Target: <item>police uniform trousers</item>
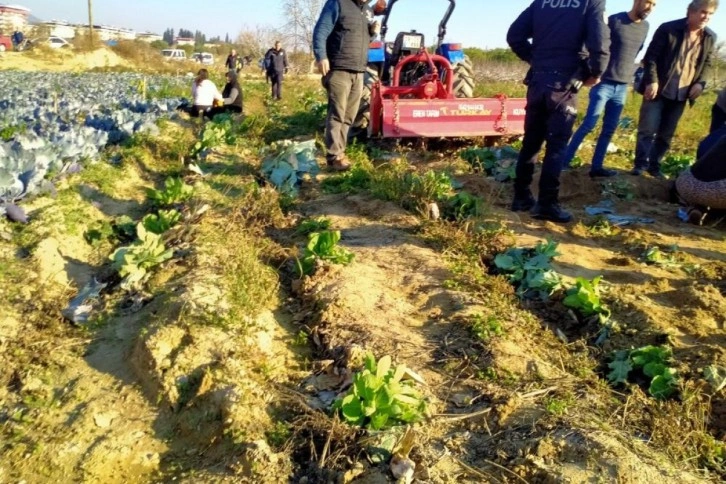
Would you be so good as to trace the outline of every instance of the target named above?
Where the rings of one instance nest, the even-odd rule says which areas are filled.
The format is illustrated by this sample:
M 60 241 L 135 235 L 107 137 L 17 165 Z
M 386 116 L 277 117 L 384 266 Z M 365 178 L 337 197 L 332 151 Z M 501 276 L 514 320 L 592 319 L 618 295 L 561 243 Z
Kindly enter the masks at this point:
M 528 84 L 524 137 L 516 168 L 515 197 L 522 199 L 530 195 L 529 188 L 532 182 L 535 165 L 539 152 L 546 142 L 545 153 L 539 187 L 539 203 L 546 206 L 558 203 L 559 181 L 563 158 L 572 133 L 577 111 L 577 94 L 568 90 L 569 74 L 554 72 L 534 72 Z

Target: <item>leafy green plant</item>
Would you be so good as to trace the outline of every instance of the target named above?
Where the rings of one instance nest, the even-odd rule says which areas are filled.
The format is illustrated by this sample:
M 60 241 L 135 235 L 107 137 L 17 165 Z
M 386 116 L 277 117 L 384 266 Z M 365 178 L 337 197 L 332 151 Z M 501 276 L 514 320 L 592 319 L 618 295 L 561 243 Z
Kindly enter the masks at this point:
M 620 231 L 616 226 L 613 226 L 605 216 L 600 215 L 595 217 L 592 221 L 587 224 L 587 230 L 591 235 L 598 236 L 603 236 L 605 237 L 615 235 Z
M 323 231 L 311 233 L 302 258 L 300 263 L 302 275 L 307 275 L 311 274 L 315 266 L 317 260 L 325 260 L 337 264 L 348 265 L 353 259 L 355 254 L 342 247 L 338 246 L 341 236 L 340 231 Z
M 661 161 L 661 172 L 669 178 L 677 178 L 680 173 L 688 168 L 696 161 L 692 155 L 687 155 L 669 154 Z
M 473 323 L 471 327 L 471 332 L 475 337 L 484 342 L 491 340 L 494 336 L 503 336 L 504 331 L 500 322 L 496 317 L 492 316 L 485 319 L 480 313 L 473 316 Z
M 608 366 L 611 370 L 607 377 L 611 384 L 619 384 L 626 383 L 631 375 L 633 370 L 637 370 L 649 379 L 650 383 L 648 391 L 650 395 L 658 399 L 664 399 L 674 394 L 677 390 L 678 383 L 676 370 L 669 366 L 672 355 L 671 349 L 666 346 L 655 346 L 651 345 L 632 350 L 625 350 L 616 352 L 612 361 Z
M 327 193 L 355 193 L 369 189 L 372 181 L 372 166 L 368 163 L 363 163 L 357 162 L 352 165 L 351 169 L 343 173 L 327 177 L 321 181 L 321 188 Z
M 551 260 L 558 255 L 556 242 L 549 239 L 545 242 L 540 241 L 534 248 L 512 248 L 496 256 L 494 262 L 496 268 L 502 273 L 507 275 L 510 281 L 516 288 L 516 292 L 519 297 L 526 298 L 546 299 L 555 291 L 561 287 L 561 277 L 551 268 Z
M 333 408 L 340 411 L 345 421 L 350 424 L 369 428 L 375 430 L 397 425 L 417 422 L 423 418 L 426 408 L 426 404 L 421 394 L 414 388 L 412 380 L 406 378 L 407 368 L 402 364 L 392 368 L 391 356 L 384 356 L 377 363 L 373 355 L 369 353 L 365 359 L 365 369 L 353 375 L 353 384 L 345 396 L 335 402 Z
M 474 171 L 483 173 L 489 176 L 493 176 L 496 181 L 503 182 L 516 179 L 516 164 L 517 150 L 511 147 L 506 147 L 499 149 L 468 147 L 460 152 L 460 157 L 470 164 Z M 502 156 L 503 154 L 509 156 Z
M 189 199 L 193 193 L 193 187 L 187 184 L 179 178 L 173 177 L 165 179 L 165 186 L 164 190 L 148 189 L 147 194 L 151 201 L 158 206 L 167 206 L 177 204 Z
M 297 229 L 297 233 L 306 235 L 314 232 L 318 232 L 322 231 L 329 230 L 331 226 L 331 220 L 325 217 L 317 217 L 315 218 L 307 219 L 302 221 Z
M 612 181 L 607 181 L 602 183 L 602 195 L 605 197 L 610 199 L 615 198 L 623 200 L 630 201 L 635 198 L 635 188 L 633 184 L 624 180 L 614 180 Z
M 566 291 L 566 296 L 563 301 L 564 305 L 577 311 L 585 318 L 596 315 L 599 317 L 601 322 L 606 321 L 610 316 L 610 310 L 601 303 L 599 286 L 602 276 L 598 276 L 590 281 L 584 278 L 578 277 L 575 285 Z
M 467 192 L 460 192 L 448 199 L 444 206 L 444 218 L 451 220 L 455 220 L 459 221 L 467 218 L 480 216 L 483 212 L 484 202 L 482 198 L 472 195 Z
M 679 249 L 677 247 L 673 247 L 671 252 L 665 251 L 656 246 L 651 247 L 647 247 L 643 252 L 640 259 L 647 264 L 652 265 L 656 265 L 664 267 L 671 267 L 678 266 L 679 264 L 674 253 Z
M 147 230 L 156 234 L 162 234 L 171 228 L 179 222 L 181 218 L 181 214 L 177 210 L 172 209 L 168 210 L 159 210 L 157 214 L 147 214 L 142 220 L 142 224 Z
M 232 125 L 231 116 L 227 114 L 216 115 L 213 121 L 205 123 L 199 140 L 193 146 L 190 153 L 190 158 L 203 158 L 213 148 L 225 143 L 232 144 L 234 140 L 232 133 Z
M 712 365 L 704 368 L 703 372 L 705 379 L 709 382 L 713 389 L 714 393 L 717 393 L 726 387 L 726 366 L 721 366 Z
M 171 258 L 173 254 L 173 250 L 165 247 L 160 235 L 150 232 L 140 222 L 137 226 L 138 239 L 134 244 L 117 249 L 110 258 L 113 262 L 114 267 L 124 279 L 122 283 L 122 287 L 127 288 L 135 287 L 143 281 L 147 275 L 148 270 Z
M 408 163 L 398 162 L 375 172 L 371 188 L 372 193 L 377 197 L 399 203 L 403 208 L 424 213 L 429 203 L 445 200 L 452 194 L 452 180 L 447 173 L 429 170 L 422 174 L 412 171 Z

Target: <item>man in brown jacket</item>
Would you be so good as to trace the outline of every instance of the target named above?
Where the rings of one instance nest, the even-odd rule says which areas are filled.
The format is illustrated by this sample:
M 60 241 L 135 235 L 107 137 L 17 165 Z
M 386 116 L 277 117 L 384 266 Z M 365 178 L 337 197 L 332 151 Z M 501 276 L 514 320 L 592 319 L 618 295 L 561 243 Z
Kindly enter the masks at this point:
M 692 104 L 701 94 L 705 88 L 710 72 L 716 36 L 714 32 L 706 26 L 719 4 L 719 0 L 692 0 L 688 7 L 686 18 L 664 23 L 656 31 L 643 60 L 644 76 L 638 90 L 644 96 L 640 112 L 633 175 L 638 175 L 647 170 L 652 176 L 661 177 L 660 162 L 668 149 L 687 101 Z

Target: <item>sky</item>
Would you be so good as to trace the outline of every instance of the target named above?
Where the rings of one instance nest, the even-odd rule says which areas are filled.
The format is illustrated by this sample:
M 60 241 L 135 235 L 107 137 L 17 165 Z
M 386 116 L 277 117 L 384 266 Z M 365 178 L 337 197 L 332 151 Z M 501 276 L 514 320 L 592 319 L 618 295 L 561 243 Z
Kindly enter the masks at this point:
M 240 31 L 257 27 L 281 27 L 285 22 L 282 9 L 283 0 L 93 0 L 94 23 L 161 33 L 168 28 L 198 30 L 210 37 L 230 35 L 234 39 Z M 512 21 L 532 0 L 458 0 L 448 27 L 447 41 L 463 43 L 465 47 L 495 48 L 506 47 L 506 32 Z M 433 43 L 439 23 L 448 4 L 447 0 L 399 0 L 396 4 L 389 23 L 389 40 L 393 39 L 398 31 L 415 29 L 425 34 L 427 44 Z M 32 14 L 42 20 L 64 20 L 74 23 L 87 22 L 87 0 L 0 0 L 1 3 L 18 4 L 30 9 Z M 649 18 L 651 36 L 657 26 L 666 21 L 685 17 L 688 0 L 660 0 Z M 726 39 L 726 0 L 708 24 L 722 40 Z M 630 10 L 633 0 L 607 0 L 607 14 Z

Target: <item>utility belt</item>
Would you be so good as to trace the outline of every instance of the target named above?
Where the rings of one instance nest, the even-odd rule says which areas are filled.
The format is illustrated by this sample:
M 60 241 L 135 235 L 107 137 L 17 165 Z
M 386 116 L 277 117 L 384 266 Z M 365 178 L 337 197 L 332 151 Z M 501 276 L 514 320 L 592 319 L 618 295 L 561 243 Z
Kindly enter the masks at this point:
M 573 93 L 577 93 L 582 88 L 584 81 L 591 76 L 591 72 L 587 63 L 583 61 L 579 67 L 574 72 L 570 71 L 566 71 L 559 69 L 536 69 L 530 68 L 525 77 L 523 83 L 527 86 L 535 75 L 556 76 L 568 81 L 564 84 L 565 89 Z

